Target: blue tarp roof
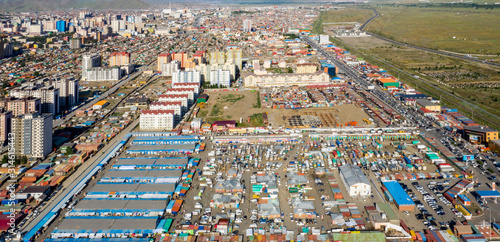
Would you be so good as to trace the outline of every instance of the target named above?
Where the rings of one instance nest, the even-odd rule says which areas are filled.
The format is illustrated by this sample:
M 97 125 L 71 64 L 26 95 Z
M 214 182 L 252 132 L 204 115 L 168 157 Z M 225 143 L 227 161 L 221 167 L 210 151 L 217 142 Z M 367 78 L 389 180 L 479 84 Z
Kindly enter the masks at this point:
M 500 192 L 496 191 L 492 191 L 489 190 L 485 191 L 476 191 L 477 194 L 481 197 L 500 197 Z
M 414 205 L 414 203 L 408 195 L 397 181 L 386 181 L 388 182 L 383 182 L 384 185 L 393 197 L 395 202 L 399 205 Z

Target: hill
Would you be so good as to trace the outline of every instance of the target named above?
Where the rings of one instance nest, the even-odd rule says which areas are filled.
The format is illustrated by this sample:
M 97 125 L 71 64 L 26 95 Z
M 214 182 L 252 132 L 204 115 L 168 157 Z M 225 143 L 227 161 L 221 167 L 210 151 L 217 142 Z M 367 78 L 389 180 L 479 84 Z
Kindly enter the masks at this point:
M 150 5 L 141 0 L 0 0 L 0 9 L 7 11 L 19 12 L 24 11 L 47 11 L 61 9 L 79 8 L 102 9 L 141 9 L 148 8 Z

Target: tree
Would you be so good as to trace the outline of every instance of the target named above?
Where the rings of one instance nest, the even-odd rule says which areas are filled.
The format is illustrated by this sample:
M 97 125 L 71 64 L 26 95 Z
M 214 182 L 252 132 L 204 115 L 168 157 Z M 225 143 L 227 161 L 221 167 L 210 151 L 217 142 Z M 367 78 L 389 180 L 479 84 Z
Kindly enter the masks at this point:
M 25 156 L 22 156 L 20 160 L 20 163 L 23 164 L 27 164 L 28 160 L 29 159 Z
M 2 163 L 3 164 L 8 163 L 8 155 L 4 155 L 2 158 L 1 164 Z

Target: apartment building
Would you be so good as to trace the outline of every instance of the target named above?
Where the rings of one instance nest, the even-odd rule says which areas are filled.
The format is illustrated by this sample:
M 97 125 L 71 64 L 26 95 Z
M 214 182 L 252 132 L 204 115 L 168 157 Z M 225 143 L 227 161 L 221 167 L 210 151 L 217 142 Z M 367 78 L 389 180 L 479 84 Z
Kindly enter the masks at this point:
M 175 119 L 174 114 L 174 110 L 142 110 L 140 117 L 140 130 L 148 131 L 163 131 L 172 130 L 174 127 L 174 121 Z
M 16 154 L 21 155 L 25 155 L 29 157 L 39 158 L 43 158 L 52 151 L 52 140 L 53 118 L 52 114 L 27 114 L 12 118 L 12 133 L 16 136 L 14 144 Z

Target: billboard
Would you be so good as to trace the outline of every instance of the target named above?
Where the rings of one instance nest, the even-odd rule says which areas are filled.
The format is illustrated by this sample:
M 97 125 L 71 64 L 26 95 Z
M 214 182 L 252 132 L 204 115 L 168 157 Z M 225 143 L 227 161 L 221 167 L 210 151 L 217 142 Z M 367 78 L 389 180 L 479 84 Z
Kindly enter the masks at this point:
M 473 161 L 474 159 L 474 155 L 464 155 L 462 159 L 464 161 Z

